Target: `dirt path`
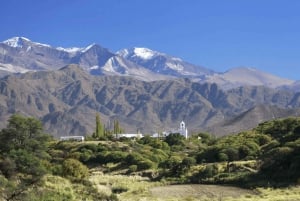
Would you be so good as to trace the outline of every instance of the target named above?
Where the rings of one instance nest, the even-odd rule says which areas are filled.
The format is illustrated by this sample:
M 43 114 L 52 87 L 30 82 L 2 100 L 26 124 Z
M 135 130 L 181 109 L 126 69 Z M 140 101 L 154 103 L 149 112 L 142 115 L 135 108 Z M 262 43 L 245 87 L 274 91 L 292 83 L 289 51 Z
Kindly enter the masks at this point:
M 192 197 L 197 198 L 202 197 L 213 198 L 232 197 L 236 198 L 242 195 L 247 194 L 255 194 L 255 192 L 250 190 L 230 186 L 214 185 L 208 185 L 194 184 L 192 185 L 171 185 L 167 186 L 155 187 L 151 189 L 150 190 L 153 196 L 163 198 L 180 197 L 184 198 L 185 197 Z

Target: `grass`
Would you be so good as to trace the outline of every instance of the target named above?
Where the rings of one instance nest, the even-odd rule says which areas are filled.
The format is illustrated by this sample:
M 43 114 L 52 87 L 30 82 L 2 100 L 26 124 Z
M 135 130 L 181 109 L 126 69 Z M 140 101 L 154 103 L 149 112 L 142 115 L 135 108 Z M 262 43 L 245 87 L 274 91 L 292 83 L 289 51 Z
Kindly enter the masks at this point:
M 300 201 L 300 186 L 292 186 L 294 187 L 283 188 L 279 188 L 275 189 L 271 188 L 259 188 L 255 189 L 259 192 L 259 195 L 252 196 L 250 195 L 245 195 L 238 199 L 228 199 L 228 201 L 236 201 L 240 200 L 247 201 Z
M 300 201 L 300 187 L 280 188 L 276 189 L 270 188 L 259 188 L 252 190 L 243 189 L 242 188 L 218 185 L 169 185 L 165 182 L 151 182 L 146 178 L 138 176 L 130 176 L 120 175 L 104 174 L 99 171 L 94 171 L 90 176 L 90 180 L 100 193 L 108 195 L 115 193 L 120 201 L 207 201 L 251 201 Z M 246 162 L 236 162 L 234 163 L 236 167 L 245 167 L 252 168 L 256 166 L 256 161 L 248 161 Z M 222 171 L 227 164 L 225 163 L 219 163 L 218 168 Z M 196 171 L 203 168 L 201 164 L 192 171 Z
M 104 193 L 108 195 L 112 193 L 113 189 L 121 189 L 117 196 L 120 201 L 241 201 L 300 201 L 300 187 L 281 188 L 277 189 L 267 188 L 260 188 L 253 190 L 249 190 L 235 187 L 216 185 L 167 185 L 161 182 L 151 182 L 144 178 L 139 176 L 109 175 L 105 175 L 100 172 L 91 175 L 90 180 L 97 188 L 99 192 Z
M 93 172 L 89 179 L 92 183 L 97 189 L 100 193 L 104 193 L 109 196 L 112 192 L 117 193 L 117 196 L 120 200 L 124 201 L 129 200 L 135 201 L 133 200 L 139 200 L 142 198 L 146 200 L 151 200 L 152 196 L 149 190 L 151 188 L 155 186 L 159 186 L 163 184 L 159 182 L 151 182 L 146 178 L 138 176 L 134 176 L 116 175 L 103 174 L 102 172 Z
M 104 174 L 99 171 L 93 171 L 89 177 L 90 187 L 84 183 L 73 183 L 66 179 L 61 177 L 49 175 L 45 176 L 44 180 L 45 182 L 43 187 L 39 190 L 40 194 L 37 194 L 37 200 L 54 200 L 58 201 L 63 200 L 77 201 L 82 200 L 97 200 L 96 197 L 99 196 L 108 198 L 113 195 L 117 197 L 119 201 L 242 201 L 300 201 L 300 186 L 295 186 L 287 188 L 259 188 L 251 190 L 234 187 L 218 185 L 203 185 L 199 184 L 189 185 L 169 185 L 163 182 L 152 182 L 143 177 L 137 176 L 116 175 Z M 90 195 L 91 186 L 96 190 Z M 43 199 L 46 195 L 48 195 L 48 199 Z M 53 199 L 49 199 L 49 195 L 51 195 Z

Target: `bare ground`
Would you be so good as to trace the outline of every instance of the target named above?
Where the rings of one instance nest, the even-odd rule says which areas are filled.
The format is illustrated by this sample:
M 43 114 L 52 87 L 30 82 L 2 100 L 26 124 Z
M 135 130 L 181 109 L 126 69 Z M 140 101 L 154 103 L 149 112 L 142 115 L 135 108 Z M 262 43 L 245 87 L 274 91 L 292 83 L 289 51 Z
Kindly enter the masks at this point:
M 219 185 L 208 185 L 195 184 L 191 185 L 174 185 L 155 187 L 150 189 L 151 194 L 156 197 L 165 198 L 180 197 L 184 198 L 185 197 L 191 197 L 198 198 L 203 197 L 212 198 L 216 198 L 231 197 L 236 198 L 246 194 L 258 194 L 254 191 L 240 188 L 236 187 Z

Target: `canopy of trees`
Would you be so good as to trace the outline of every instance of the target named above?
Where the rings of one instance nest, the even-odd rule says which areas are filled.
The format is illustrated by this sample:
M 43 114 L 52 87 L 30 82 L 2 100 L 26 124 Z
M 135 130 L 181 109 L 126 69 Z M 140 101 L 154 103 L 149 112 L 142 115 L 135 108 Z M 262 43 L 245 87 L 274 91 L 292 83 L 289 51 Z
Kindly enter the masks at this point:
M 242 132 L 238 134 L 217 138 L 206 133 L 200 133 L 187 139 L 179 134 L 172 134 L 163 139 L 154 138 L 147 136 L 140 139 L 115 139 L 111 141 L 107 138 L 99 116 L 96 119 L 96 132 L 98 142 L 63 142 L 56 141 L 44 133 L 41 122 L 33 118 L 19 115 L 12 115 L 9 120 L 7 127 L 0 131 L 0 189 L 1 199 L 8 200 L 16 200 L 21 197 L 25 200 L 30 200 L 30 190 L 35 186 L 42 185 L 42 179 L 45 174 L 57 175 L 68 179 L 72 182 L 87 182 L 86 178 L 89 176 L 89 167 L 101 167 L 104 173 L 114 171 L 122 172 L 126 174 L 142 174 L 156 180 L 163 178 L 178 182 L 209 183 L 226 183 L 244 185 L 272 185 L 296 183 L 300 181 L 300 118 L 279 119 L 262 123 L 252 130 Z M 113 132 L 117 133 L 121 130 L 117 121 L 115 121 Z M 89 187 L 88 193 L 92 193 L 93 188 Z
M 0 170 L 7 182 L 5 184 L 7 188 L 0 188 L 5 192 L 2 192 L 6 200 L 13 200 L 14 198 L 22 195 L 28 187 L 38 183 L 43 175 L 47 172 L 46 162 L 51 158 L 47 152 L 48 148 L 47 144 L 51 138 L 49 135 L 43 133 L 41 122 L 33 118 L 20 116 L 21 115 L 14 115 L 10 117 L 7 128 L 2 129 L 0 132 Z

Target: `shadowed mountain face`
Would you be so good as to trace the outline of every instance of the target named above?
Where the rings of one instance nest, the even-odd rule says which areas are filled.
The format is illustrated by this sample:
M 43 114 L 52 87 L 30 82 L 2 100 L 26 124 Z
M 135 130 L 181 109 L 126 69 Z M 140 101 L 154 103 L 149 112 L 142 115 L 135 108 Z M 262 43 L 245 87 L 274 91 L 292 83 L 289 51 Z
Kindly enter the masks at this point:
M 102 121 L 109 127 L 114 119 L 118 119 L 122 127 L 128 132 L 135 132 L 139 130 L 144 133 L 151 133 L 178 127 L 179 122 L 183 120 L 187 123 L 188 130 L 204 130 L 225 120 L 234 118 L 259 104 L 277 106 L 279 111 L 287 112 L 285 108 L 292 108 L 300 105 L 298 95 L 288 91 L 280 91 L 263 87 L 242 87 L 226 91 L 221 90 L 216 84 L 201 84 L 185 79 L 181 79 L 147 82 L 124 76 L 92 76 L 77 65 L 69 65 L 57 71 L 49 71 L 31 72 L 19 75 L 12 75 L 0 79 L 0 109 L 1 127 L 5 126 L 7 118 L 12 114 L 16 112 L 37 117 L 42 120 L 47 131 L 55 136 L 91 134 L 95 127 L 95 118 L 96 112 L 100 112 Z M 257 119 L 252 119 L 253 123 L 259 123 Z
M 225 135 L 231 133 L 236 133 L 256 127 L 259 123 L 273 119 L 290 117 L 291 116 L 300 116 L 300 108 L 281 108 L 276 106 L 268 105 L 257 105 L 252 108 L 233 118 L 225 120 L 214 125 L 209 128 L 208 131 L 209 132 L 213 134 L 220 135 Z

